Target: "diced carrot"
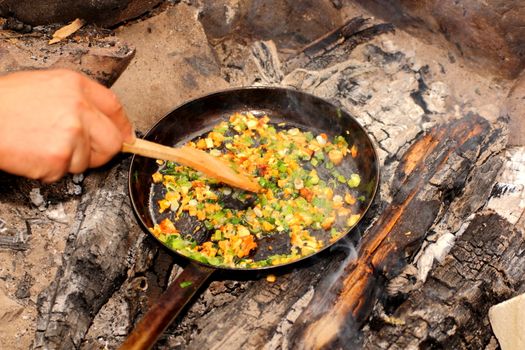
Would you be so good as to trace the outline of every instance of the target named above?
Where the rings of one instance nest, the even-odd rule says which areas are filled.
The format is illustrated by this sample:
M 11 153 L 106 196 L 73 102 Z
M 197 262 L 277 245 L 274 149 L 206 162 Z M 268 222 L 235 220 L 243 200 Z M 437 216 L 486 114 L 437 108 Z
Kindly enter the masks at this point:
M 313 191 L 310 190 L 306 188 L 303 188 L 299 190 L 299 192 L 300 196 L 304 198 L 309 202 L 311 202 L 313 198 L 314 194 Z
M 160 228 L 164 234 L 179 234 L 179 232 L 176 228 L 172 221 L 168 218 L 166 218 L 160 222 L 159 225 Z
M 206 149 L 207 147 L 205 139 L 201 139 L 197 141 L 196 148 L 201 149 Z
M 237 256 L 240 258 L 247 256 L 250 252 L 251 250 L 256 248 L 257 244 L 254 240 L 254 236 L 252 235 L 248 235 L 250 236 L 245 236 L 241 238 L 241 244 L 240 249 L 237 253 Z
M 263 176 L 267 174 L 268 170 L 268 165 L 264 164 L 259 164 L 261 165 L 257 165 L 257 169 L 258 169 L 260 175 Z
M 292 244 L 293 245 L 300 245 L 301 242 L 300 241 L 298 234 L 295 232 L 291 232 L 290 237 L 291 238 L 290 241 Z
M 213 243 L 211 242 L 206 242 L 202 244 L 201 249 L 200 251 L 204 254 L 208 256 L 212 257 L 216 256 L 218 250 L 217 249 L 213 247 Z
M 192 182 L 192 186 L 195 188 L 202 187 L 200 188 L 205 187 L 205 183 L 203 181 L 195 180 L 193 181 Z
M 272 274 L 270 274 L 266 276 L 266 280 L 271 283 L 275 282 L 276 280 L 276 276 Z
M 358 154 L 358 149 L 356 145 L 353 145 L 350 150 L 352 158 L 356 158 Z
M 223 240 L 218 242 L 219 247 L 222 251 L 226 251 L 229 248 L 230 244 L 228 240 Z

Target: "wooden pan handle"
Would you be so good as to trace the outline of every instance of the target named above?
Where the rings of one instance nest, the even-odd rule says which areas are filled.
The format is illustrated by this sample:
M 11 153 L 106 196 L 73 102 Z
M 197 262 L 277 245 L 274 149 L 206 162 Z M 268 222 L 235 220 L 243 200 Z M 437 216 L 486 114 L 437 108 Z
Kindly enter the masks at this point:
M 169 325 L 179 314 L 192 297 L 197 291 L 216 270 L 212 268 L 201 265 L 190 263 L 161 296 L 157 302 L 151 307 L 122 345 L 119 350 L 139 350 L 150 349 L 159 337 Z

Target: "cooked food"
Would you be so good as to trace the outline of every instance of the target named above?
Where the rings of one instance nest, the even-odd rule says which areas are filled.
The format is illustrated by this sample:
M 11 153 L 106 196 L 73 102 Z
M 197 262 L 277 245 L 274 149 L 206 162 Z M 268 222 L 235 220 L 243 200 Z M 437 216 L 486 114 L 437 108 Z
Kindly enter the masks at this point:
M 231 164 L 235 170 L 249 175 L 257 180 L 263 189 L 260 193 L 254 194 L 231 188 L 207 178 L 199 172 L 172 162 L 158 161 L 160 170 L 152 175 L 154 184 L 163 188 L 163 197 L 155 204 L 162 218 L 150 231 L 169 247 L 186 256 L 211 265 L 239 268 L 250 268 L 285 264 L 317 252 L 327 244 L 341 237 L 359 220 L 360 216 L 356 209 L 358 202 L 366 199 L 357 192 L 361 179 L 356 169 L 342 171 L 345 160 L 357 157 L 360 152 L 355 145 L 350 145 L 342 135 L 331 139 L 325 133 L 315 134 L 284 123 L 272 124 L 267 116 L 257 117 L 249 113 L 235 113 L 229 119 L 218 124 L 207 134 L 188 143 L 188 145 L 205 151 Z M 177 225 L 183 219 L 190 219 L 196 224 L 192 226 L 192 232 L 187 232 L 189 225 Z

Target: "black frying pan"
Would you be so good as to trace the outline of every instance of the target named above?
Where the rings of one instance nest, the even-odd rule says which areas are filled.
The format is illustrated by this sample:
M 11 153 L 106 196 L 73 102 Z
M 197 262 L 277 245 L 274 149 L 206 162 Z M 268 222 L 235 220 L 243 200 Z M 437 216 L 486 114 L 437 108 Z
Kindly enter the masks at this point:
M 339 135 L 344 136 L 350 145 L 355 144 L 359 150 L 358 156 L 354 158 L 346 157 L 339 171 L 345 175 L 345 170 L 359 173 L 362 181 L 357 189 L 365 197 L 365 201 L 358 201 L 353 210 L 361 214 L 361 219 L 371 204 L 377 190 L 379 179 L 379 168 L 377 155 L 372 142 L 365 131 L 355 119 L 346 112 L 324 100 L 309 94 L 287 89 L 271 87 L 249 87 L 218 92 L 190 101 L 177 108 L 163 118 L 146 134 L 145 139 L 170 146 L 182 144 L 209 131 L 217 124 L 235 112 L 251 112 L 256 115 L 267 114 L 273 122 L 284 122 L 288 125 L 311 131 L 315 134 L 323 132 L 332 137 Z M 192 261 L 142 319 L 123 345 L 121 349 L 145 349 L 151 347 L 158 337 L 178 314 L 196 292 L 217 268 L 197 261 Z M 152 159 L 134 156 L 132 162 L 129 175 L 129 188 L 132 205 L 141 223 L 146 230 L 162 219 L 158 213 L 157 200 L 162 189 L 153 183 L 151 175 L 158 170 L 158 164 Z M 186 217 L 183 222 L 176 222 L 177 227 L 187 228 L 187 232 L 193 232 L 194 223 Z M 262 267 L 252 269 L 220 267 L 225 270 L 257 270 L 274 268 L 298 262 L 299 260 L 278 266 Z M 265 254 L 265 242 L 258 242 L 257 254 L 264 258 Z M 323 250 L 336 243 L 326 240 Z M 272 253 L 279 246 L 278 242 L 272 242 Z M 203 232 L 196 232 L 197 236 Z

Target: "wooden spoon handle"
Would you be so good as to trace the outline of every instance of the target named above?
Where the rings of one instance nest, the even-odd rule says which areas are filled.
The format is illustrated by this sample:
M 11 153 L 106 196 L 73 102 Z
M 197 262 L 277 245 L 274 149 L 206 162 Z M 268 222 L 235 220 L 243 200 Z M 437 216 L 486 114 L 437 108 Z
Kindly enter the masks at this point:
M 205 152 L 191 147 L 185 146 L 174 148 L 141 139 L 137 139 L 132 143 L 123 143 L 122 152 L 128 153 L 132 153 L 151 158 L 174 161 L 183 165 L 188 166 L 205 174 L 210 177 L 232 186 L 253 192 L 260 192 L 260 186 L 249 178 L 236 172 L 225 163 Z

